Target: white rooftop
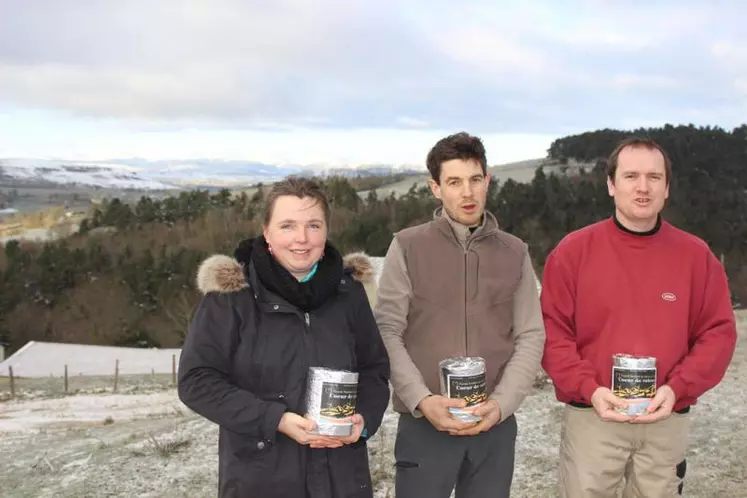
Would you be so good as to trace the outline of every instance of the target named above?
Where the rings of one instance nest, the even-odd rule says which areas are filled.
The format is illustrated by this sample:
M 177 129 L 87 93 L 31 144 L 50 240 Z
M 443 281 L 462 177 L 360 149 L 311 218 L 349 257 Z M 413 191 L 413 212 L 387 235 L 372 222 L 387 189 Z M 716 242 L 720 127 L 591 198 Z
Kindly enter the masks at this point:
M 14 377 L 32 377 L 63 376 L 65 365 L 68 365 L 68 376 L 87 375 L 114 375 L 116 360 L 119 360 L 119 374 L 130 374 L 172 373 L 172 355 L 176 355 L 177 365 L 181 349 L 154 349 L 45 342 L 31 341 L 0 364 L 0 376 L 9 376 L 8 366 L 12 366 Z

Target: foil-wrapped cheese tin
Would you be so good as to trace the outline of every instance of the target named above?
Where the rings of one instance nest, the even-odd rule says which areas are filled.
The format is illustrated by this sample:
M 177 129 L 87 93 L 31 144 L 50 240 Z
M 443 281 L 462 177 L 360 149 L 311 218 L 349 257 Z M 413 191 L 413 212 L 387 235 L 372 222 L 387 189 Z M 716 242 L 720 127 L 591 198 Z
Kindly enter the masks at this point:
M 450 398 L 458 398 L 466 400 L 467 404 L 466 408 L 448 408 L 455 419 L 467 422 L 479 422 L 482 418 L 472 413 L 473 409 L 488 400 L 486 388 L 486 371 L 484 359 L 479 357 L 453 357 L 442 360 L 439 364 L 440 370 L 440 379 L 441 395 Z
M 336 370 L 320 367 L 311 367 L 309 371 L 305 401 L 305 416 L 316 422 L 317 426 L 313 433 L 321 435 L 340 436 L 349 436 L 352 431 L 352 423 L 347 419 L 355 414 L 357 398 L 358 373 L 342 370 Z
M 636 356 L 625 354 L 614 354 L 613 359 L 611 389 L 614 394 L 628 402 L 627 410 L 621 410 L 625 414 L 633 416 L 643 414 L 656 393 L 657 380 L 656 357 Z

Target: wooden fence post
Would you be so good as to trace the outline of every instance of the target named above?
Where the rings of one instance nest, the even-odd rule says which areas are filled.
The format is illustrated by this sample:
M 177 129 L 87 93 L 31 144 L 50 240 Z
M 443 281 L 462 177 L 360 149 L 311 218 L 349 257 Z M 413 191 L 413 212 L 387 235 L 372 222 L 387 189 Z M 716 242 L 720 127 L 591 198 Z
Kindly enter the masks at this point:
M 15 384 L 13 371 L 13 367 L 9 365 L 9 377 L 10 383 L 11 399 L 15 399 Z
M 119 372 L 119 359 L 116 359 L 115 364 L 114 385 L 114 392 L 117 392 L 118 388 Z
M 64 369 L 64 391 L 66 395 L 68 392 L 68 366 L 69 365 L 65 364 Z

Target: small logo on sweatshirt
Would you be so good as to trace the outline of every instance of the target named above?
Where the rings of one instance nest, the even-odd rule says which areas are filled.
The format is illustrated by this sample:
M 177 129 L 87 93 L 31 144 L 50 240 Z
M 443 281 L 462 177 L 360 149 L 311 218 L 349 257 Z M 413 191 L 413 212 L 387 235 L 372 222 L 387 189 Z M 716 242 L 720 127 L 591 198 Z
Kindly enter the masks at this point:
M 670 292 L 663 292 L 661 296 L 663 300 L 667 301 L 672 302 L 676 301 L 677 298 L 676 295 Z

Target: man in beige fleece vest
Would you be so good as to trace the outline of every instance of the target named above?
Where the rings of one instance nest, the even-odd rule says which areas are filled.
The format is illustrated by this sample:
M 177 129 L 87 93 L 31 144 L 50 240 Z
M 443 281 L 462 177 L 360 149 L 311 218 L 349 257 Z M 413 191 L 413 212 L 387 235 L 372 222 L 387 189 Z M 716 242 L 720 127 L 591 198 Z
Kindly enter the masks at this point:
M 486 152 L 480 139 L 461 132 L 440 140 L 427 155 L 427 166 L 432 178 L 429 182 L 432 191 L 442 204 L 431 222 L 399 231 L 395 236 L 385 258 L 375 310 L 376 319 L 390 357 L 394 409 L 400 413 L 396 445 L 396 496 L 409 498 L 448 498 L 456 485 L 456 498 L 509 497 L 512 478 L 517 428 L 514 413 L 530 391 L 542 357 L 545 335 L 535 275 L 525 242 L 500 230 L 495 217 L 485 210 L 488 182 Z M 462 422 L 452 417 L 448 409 L 464 407 L 465 402 L 440 396 L 439 361 L 458 356 L 482 357 L 485 361 L 488 401 L 474 410 L 481 422 Z

